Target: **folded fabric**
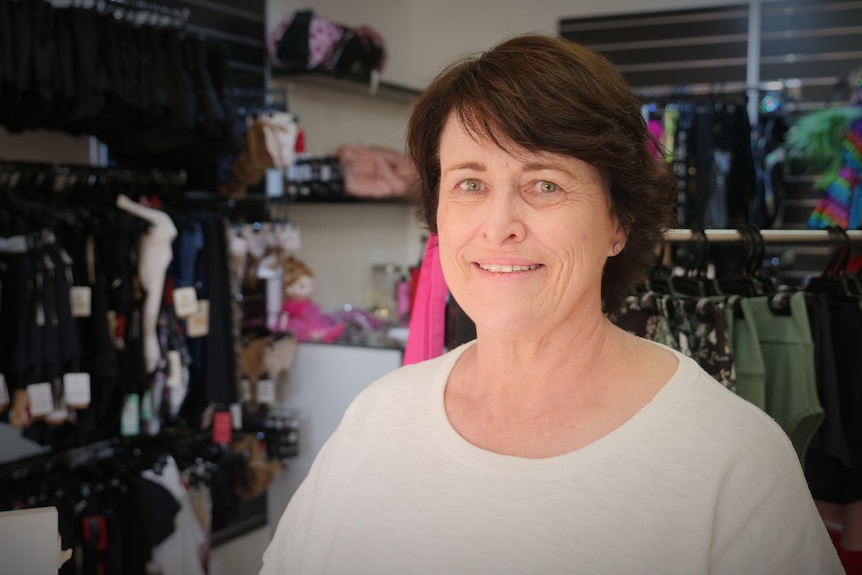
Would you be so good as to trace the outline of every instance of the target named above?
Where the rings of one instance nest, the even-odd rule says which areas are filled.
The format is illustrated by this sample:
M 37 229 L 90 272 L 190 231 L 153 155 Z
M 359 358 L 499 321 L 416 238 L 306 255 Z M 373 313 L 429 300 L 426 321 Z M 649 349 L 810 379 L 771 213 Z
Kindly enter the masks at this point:
M 358 197 L 373 198 L 405 197 L 416 176 L 414 169 L 405 155 L 388 148 L 377 146 L 366 146 L 358 144 L 342 145 L 337 151 L 337 156 L 343 170 L 344 190 L 346 195 Z

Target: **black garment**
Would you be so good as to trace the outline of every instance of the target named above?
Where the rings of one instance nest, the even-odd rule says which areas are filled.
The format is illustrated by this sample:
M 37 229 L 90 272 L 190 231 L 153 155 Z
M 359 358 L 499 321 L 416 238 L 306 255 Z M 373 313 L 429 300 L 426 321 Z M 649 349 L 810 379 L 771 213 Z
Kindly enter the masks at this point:
M 810 446 L 824 455 L 834 458 L 844 465 L 852 465 L 847 443 L 844 426 L 842 421 L 840 388 L 836 372 L 835 349 L 829 300 L 827 295 L 810 293 L 805 296 L 814 347 L 818 397 L 824 410 L 824 418 Z
M 105 101 L 101 86 L 100 55 L 97 40 L 97 24 L 99 16 L 95 11 L 87 9 L 69 8 L 76 85 L 74 106 L 61 121 L 61 129 L 72 134 L 87 134 L 89 123 L 98 117 L 104 107 Z
M 206 337 L 188 339 L 187 344 L 191 359 L 189 387 L 181 409 L 182 418 L 192 427 L 197 427 L 200 423 L 203 412 L 210 404 L 227 406 L 237 401 L 238 364 L 235 349 L 235 331 L 234 302 L 231 289 L 227 237 L 228 224 L 223 218 L 212 214 L 200 214 L 197 219 L 203 231 L 204 243 L 197 259 L 194 280 L 198 298 L 209 300 L 209 333 Z
M 172 494 L 163 487 L 138 475 L 129 474 L 125 479 L 126 492 L 118 504 L 118 514 L 123 543 L 123 570 L 119 572 L 128 575 L 145 575 L 145 565 L 151 560 L 153 549 L 173 533 L 175 517 L 181 507 Z
M 233 300 L 230 287 L 229 253 L 227 243 L 228 224 L 221 218 L 213 217 L 204 223 L 205 245 L 202 256 L 209 281 L 209 291 L 210 311 L 205 370 L 208 402 L 227 406 L 237 401 L 236 379 L 237 367 L 233 336 Z
M 15 62 L 14 30 L 12 12 L 12 0 L 0 0 L 0 124 L 6 125 L 10 110 L 14 110 Z
M 113 435 L 108 411 L 120 404 L 116 397 L 120 386 L 117 353 L 109 330 L 108 315 L 109 282 L 106 265 L 98 250 L 93 254 L 93 277 L 90 277 L 89 266 L 87 259 L 88 245 L 106 239 L 100 224 L 90 224 L 89 229 L 80 226 L 64 232 L 64 245 L 70 252 L 73 262 L 73 283 L 78 286 L 90 287 L 91 293 L 91 315 L 74 318 L 81 345 L 81 359 L 80 370 L 90 374 L 91 398 L 90 408 L 78 412 L 76 430 L 82 444 L 104 439 Z
M 0 264 L 3 270 L 3 289 L 0 293 L 0 329 L 3 333 L 2 338 L 5 344 L 0 352 L 2 360 L 2 370 L 5 375 L 10 392 L 16 389 L 23 389 L 29 384 L 33 382 L 29 373 L 30 341 L 29 335 L 32 330 L 35 305 L 35 270 L 23 236 L 15 242 L 19 245 L 11 251 L 0 251 Z
M 829 306 L 832 346 L 826 350 L 832 350 L 838 392 L 836 420 L 839 415 L 849 457 L 827 445 L 816 450 L 808 460 L 812 468 L 809 477 L 813 496 L 818 499 L 844 505 L 862 500 L 862 419 L 858 416 L 862 408 L 862 386 L 858 385 L 862 374 L 862 340 L 858 336 L 862 327 L 862 316 L 857 303 L 837 301 L 836 297 L 829 300 Z M 829 405 L 834 410 L 836 406 Z M 834 433 L 834 427 L 829 430 Z
M 52 81 L 53 96 L 51 109 L 48 111 L 41 127 L 51 130 L 59 130 L 67 118 L 70 110 L 74 109 L 78 95 L 76 81 L 76 72 L 72 12 L 68 10 L 53 10 L 55 42 L 54 47 L 53 68 L 50 73 Z

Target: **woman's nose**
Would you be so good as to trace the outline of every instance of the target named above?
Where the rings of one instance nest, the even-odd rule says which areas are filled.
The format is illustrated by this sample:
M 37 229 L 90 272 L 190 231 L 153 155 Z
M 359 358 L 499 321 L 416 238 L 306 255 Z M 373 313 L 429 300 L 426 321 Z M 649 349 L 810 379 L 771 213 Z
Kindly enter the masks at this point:
M 482 233 L 487 240 L 493 243 L 502 243 L 508 241 L 518 241 L 524 238 L 525 228 L 522 218 L 523 214 L 518 195 L 514 193 L 494 193 L 489 197 L 485 210 Z

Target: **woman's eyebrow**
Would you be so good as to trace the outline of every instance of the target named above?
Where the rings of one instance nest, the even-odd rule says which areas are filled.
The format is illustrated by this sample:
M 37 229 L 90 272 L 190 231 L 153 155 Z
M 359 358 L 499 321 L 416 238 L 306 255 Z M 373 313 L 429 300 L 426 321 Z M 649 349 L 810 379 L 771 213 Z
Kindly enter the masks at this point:
M 464 170 L 483 171 L 487 170 L 484 164 L 480 162 L 466 162 L 464 163 L 456 164 L 445 168 L 442 173 L 447 173 L 455 171 Z
M 532 172 L 549 170 L 550 171 L 558 171 L 570 176 L 574 175 L 571 170 L 557 163 L 536 162 L 534 163 L 529 163 L 524 165 L 524 171 Z

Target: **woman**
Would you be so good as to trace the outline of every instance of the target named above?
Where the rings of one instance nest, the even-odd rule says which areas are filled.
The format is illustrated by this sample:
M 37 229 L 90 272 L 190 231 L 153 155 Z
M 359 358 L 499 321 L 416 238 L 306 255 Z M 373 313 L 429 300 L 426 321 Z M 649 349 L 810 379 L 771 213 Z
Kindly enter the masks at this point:
M 484 54 L 452 66 L 435 79 L 416 104 L 408 128 L 408 148 L 421 178 L 422 214 L 431 232 L 438 232 L 441 267 L 452 294 L 476 324 L 477 339 L 435 359 L 401 368 L 374 383 L 353 403 L 288 506 L 264 558 L 263 573 L 664 573 L 841 573 L 841 566 L 811 499 L 796 455 L 786 436 L 764 413 L 727 391 L 689 359 L 665 347 L 627 334 L 610 323 L 601 310 L 617 303 L 642 272 L 663 229 L 671 224 L 676 185 L 654 157 L 638 102 L 614 67 L 600 55 L 561 39 L 532 35 L 511 39 Z

